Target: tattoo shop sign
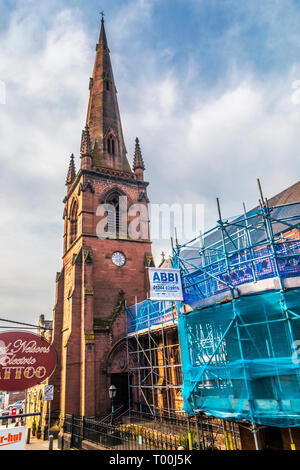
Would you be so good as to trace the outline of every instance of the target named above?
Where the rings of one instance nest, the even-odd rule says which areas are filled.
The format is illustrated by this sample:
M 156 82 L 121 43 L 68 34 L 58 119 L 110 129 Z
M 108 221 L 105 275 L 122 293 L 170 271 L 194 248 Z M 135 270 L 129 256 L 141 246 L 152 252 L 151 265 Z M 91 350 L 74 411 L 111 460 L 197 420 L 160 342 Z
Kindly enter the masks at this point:
M 21 331 L 0 333 L 0 391 L 19 391 L 28 389 L 42 382 L 52 375 L 55 369 L 57 360 L 56 352 L 52 346 L 45 340 L 34 334 Z
M 174 269 L 148 268 L 149 277 L 150 285 L 150 299 L 154 301 L 155 300 L 183 301 L 182 285 L 181 283 L 180 270 Z

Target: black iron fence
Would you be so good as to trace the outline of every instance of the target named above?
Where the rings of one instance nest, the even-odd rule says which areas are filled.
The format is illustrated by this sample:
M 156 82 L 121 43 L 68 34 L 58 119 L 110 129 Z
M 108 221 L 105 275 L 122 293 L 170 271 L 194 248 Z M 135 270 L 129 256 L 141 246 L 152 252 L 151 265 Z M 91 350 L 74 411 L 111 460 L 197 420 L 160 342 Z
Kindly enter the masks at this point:
M 148 429 L 134 424 L 127 423 L 119 424 L 115 426 L 109 425 L 94 418 L 83 418 L 76 416 L 66 415 L 64 425 L 64 431 L 71 435 L 71 448 L 82 449 L 82 441 L 87 441 L 95 444 L 103 448 L 119 450 L 149 450 L 153 449 L 170 450 L 176 450 L 182 443 L 179 437 L 152 429 Z
M 205 450 L 219 450 L 227 448 L 233 448 L 237 449 L 240 447 L 239 438 L 237 427 L 232 425 L 232 429 L 224 429 L 224 425 L 228 427 L 229 424 L 225 425 L 223 420 L 213 418 L 213 417 L 201 412 L 192 417 L 188 417 L 186 413 L 174 410 L 153 409 L 153 413 L 142 411 L 135 409 L 130 409 L 130 422 L 140 426 L 154 429 L 158 428 L 166 434 L 170 434 L 180 436 L 180 445 L 188 449 Z M 227 440 L 227 433 L 232 439 L 232 446 Z
M 127 413 L 123 413 L 119 418 L 114 420 L 113 425 L 103 418 L 88 418 L 72 415 L 66 415 L 64 423 L 64 431 L 71 435 L 71 448 L 82 449 L 82 441 L 87 441 L 106 449 L 125 450 L 149 450 L 153 449 L 164 450 L 176 450 L 180 447 L 189 450 L 239 449 L 239 436 L 234 428 L 220 420 L 215 420 L 199 414 L 192 418 L 188 418 L 184 413 L 169 413 L 165 415 L 161 413 L 155 416 L 131 410 Z

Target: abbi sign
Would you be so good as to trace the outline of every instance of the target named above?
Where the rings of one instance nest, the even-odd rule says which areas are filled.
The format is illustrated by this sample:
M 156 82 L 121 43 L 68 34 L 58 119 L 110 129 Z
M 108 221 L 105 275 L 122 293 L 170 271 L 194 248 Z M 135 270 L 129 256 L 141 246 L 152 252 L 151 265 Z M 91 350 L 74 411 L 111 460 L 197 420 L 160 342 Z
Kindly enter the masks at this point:
M 174 269 L 148 268 L 150 285 L 150 299 L 154 301 L 155 300 L 183 301 L 182 287 L 180 274 L 180 270 Z

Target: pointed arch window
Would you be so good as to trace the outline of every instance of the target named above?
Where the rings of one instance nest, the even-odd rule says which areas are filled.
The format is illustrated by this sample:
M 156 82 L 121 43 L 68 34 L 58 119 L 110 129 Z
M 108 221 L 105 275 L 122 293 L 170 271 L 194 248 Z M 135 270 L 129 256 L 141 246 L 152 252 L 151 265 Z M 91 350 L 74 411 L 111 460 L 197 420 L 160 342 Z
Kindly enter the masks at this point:
M 77 237 L 78 227 L 78 204 L 77 200 L 74 200 L 71 207 L 70 218 L 70 235 L 69 242 L 70 240 L 70 245 L 74 242 Z
M 108 153 L 111 155 L 115 155 L 116 145 L 114 136 L 111 134 L 110 134 L 107 141 L 107 145 Z
M 117 237 L 120 233 L 120 207 L 119 200 L 120 194 L 116 192 L 116 193 L 111 194 L 107 201 L 108 204 L 112 205 L 114 209 L 113 209 L 107 213 L 109 214 L 107 215 L 110 226 L 114 227 L 116 235 Z
M 124 203 L 121 198 L 125 196 L 123 192 L 116 190 L 118 189 L 113 189 L 106 195 L 105 199 L 105 203 L 109 205 L 107 212 L 108 231 L 116 238 L 124 238 L 124 231 L 126 231 L 126 227 L 124 227 L 125 222 L 124 217 Z

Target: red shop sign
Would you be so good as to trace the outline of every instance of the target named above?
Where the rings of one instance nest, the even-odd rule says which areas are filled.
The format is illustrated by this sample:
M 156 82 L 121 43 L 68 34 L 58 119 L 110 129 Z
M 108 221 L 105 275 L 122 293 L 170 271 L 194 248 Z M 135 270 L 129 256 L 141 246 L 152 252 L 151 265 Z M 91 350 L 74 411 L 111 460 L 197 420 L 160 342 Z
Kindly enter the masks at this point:
M 12 416 L 17 415 L 17 409 L 16 408 L 12 408 L 10 411 L 10 413 Z M 13 418 L 12 420 L 14 423 L 15 419 L 15 418 Z
M 28 389 L 44 381 L 51 376 L 55 369 L 57 361 L 55 349 L 45 340 L 34 334 L 20 331 L 0 333 L 0 391 L 19 391 Z

